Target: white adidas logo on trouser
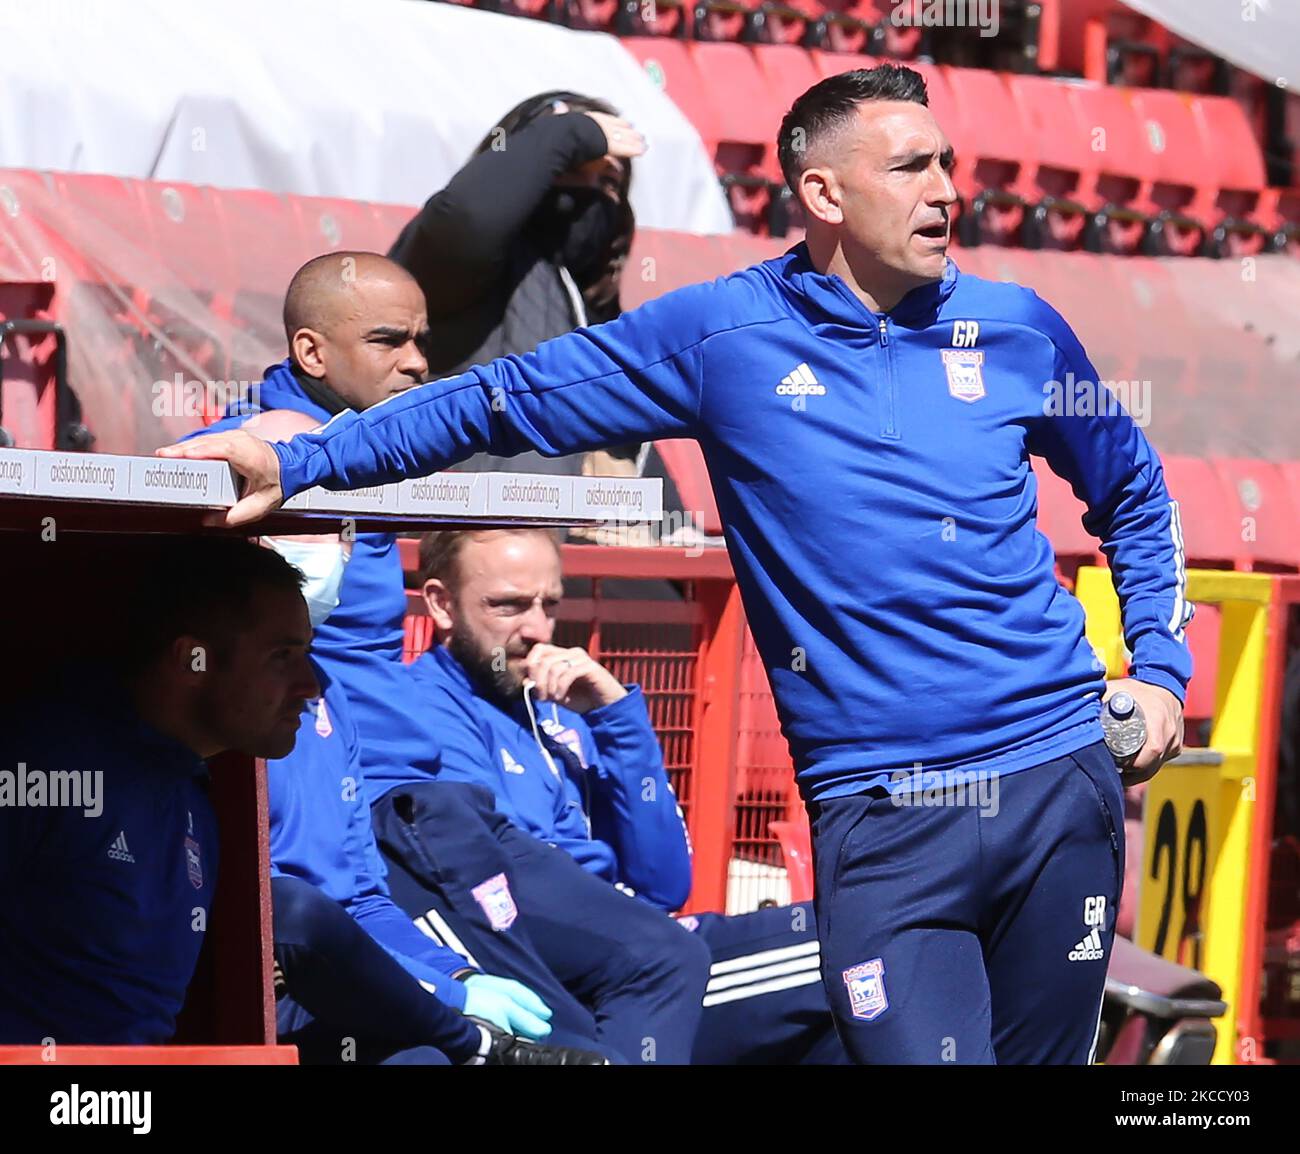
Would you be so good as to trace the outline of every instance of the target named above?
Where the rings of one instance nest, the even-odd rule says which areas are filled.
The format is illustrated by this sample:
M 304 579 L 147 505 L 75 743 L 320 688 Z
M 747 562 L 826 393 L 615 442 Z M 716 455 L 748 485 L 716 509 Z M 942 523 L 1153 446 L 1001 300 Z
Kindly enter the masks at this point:
M 1071 961 L 1089 961 L 1101 959 L 1104 955 L 1101 943 L 1099 928 L 1094 927 L 1086 937 L 1076 944 L 1066 957 Z

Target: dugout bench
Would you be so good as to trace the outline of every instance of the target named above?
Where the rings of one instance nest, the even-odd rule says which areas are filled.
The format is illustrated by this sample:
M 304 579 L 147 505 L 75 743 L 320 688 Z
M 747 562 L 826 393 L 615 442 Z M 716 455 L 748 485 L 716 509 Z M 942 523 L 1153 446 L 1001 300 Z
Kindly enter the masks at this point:
M 5 559 L 0 597 L 3 609 L 5 696 L 33 683 L 65 653 L 96 643 L 96 622 L 112 609 L 96 601 L 97 576 L 140 533 L 232 533 L 203 521 L 235 501 L 233 474 L 224 463 L 71 452 L 0 449 L 0 548 Z M 0 1047 L 0 1064 L 64 1062 L 77 1064 L 296 1063 L 296 1048 L 276 1046 L 271 940 L 269 832 L 265 767 L 259 760 L 231 752 L 213 760 L 212 795 L 220 825 L 220 872 L 209 929 L 173 1044 L 159 1047 Z M 347 492 L 307 491 L 255 527 L 257 533 L 418 532 L 436 528 L 574 525 L 655 521 L 662 515 L 662 482 L 640 479 L 451 473 Z

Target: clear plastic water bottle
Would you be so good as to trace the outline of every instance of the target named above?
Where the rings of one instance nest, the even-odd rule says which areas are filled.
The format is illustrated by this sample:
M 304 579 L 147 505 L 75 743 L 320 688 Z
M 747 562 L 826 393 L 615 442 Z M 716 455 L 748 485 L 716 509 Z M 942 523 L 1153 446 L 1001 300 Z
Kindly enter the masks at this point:
M 1103 704 L 1101 721 L 1105 740 L 1120 772 L 1122 783 L 1126 788 L 1144 782 L 1154 775 L 1158 765 L 1141 770 L 1133 769 L 1134 760 L 1146 742 L 1147 730 L 1144 713 L 1132 695 L 1124 691 L 1118 691 Z

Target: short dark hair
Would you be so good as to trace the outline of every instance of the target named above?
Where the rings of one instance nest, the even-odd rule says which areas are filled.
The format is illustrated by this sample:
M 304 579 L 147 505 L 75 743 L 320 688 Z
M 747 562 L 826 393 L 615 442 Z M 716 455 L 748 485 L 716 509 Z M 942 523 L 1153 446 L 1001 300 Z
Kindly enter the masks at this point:
M 273 550 L 239 537 L 161 535 L 132 541 L 123 560 L 123 575 L 129 574 L 124 600 L 125 647 L 122 656 L 127 674 L 138 673 L 166 651 L 176 638 L 187 635 L 207 638 L 218 647 L 247 627 L 256 595 L 268 589 L 300 594 L 304 575 Z
M 860 104 L 867 101 L 889 101 L 910 102 L 928 106 L 928 95 L 924 78 L 912 68 L 883 63 L 875 68 L 854 70 L 826 78 L 802 94 L 794 103 L 783 119 L 778 136 L 778 157 L 783 174 L 790 189 L 795 191 L 807 154 L 817 141 L 848 122 Z
M 534 533 L 547 536 L 559 552 L 560 540 L 556 531 L 539 526 L 520 526 L 511 528 L 430 531 L 422 536 L 419 543 L 419 557 L 417 575 L 417 586 L 422 587 L 429 579 L 439 579 L 449 586 L 454 586 L 459 579 L 458 564 L 460 555 L 465 545 L 470 539 L 492 532 L 503 532 L 515 534 Z

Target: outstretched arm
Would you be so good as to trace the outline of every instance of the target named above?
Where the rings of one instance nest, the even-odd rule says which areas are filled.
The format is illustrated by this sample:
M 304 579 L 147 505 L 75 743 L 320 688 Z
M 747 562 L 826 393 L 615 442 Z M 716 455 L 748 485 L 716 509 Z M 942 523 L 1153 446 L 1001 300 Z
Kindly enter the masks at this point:
M 679 289 L 607 324 L 577 330 L 547 342 L 526 356 L 509 356 L 392 397 L 360 414 L 345 411 L 316 432 L 273 447 L 242 432 L 216 434 L 160 449 L 160 456 L 227 460 L 246 481 L 242 497 L 224 519 L 230 527 L 245 524 L 269 513 L 287 497 L 314 486 L 345 490 L 433 473 L 483 450 L 507 457 L 532 448 L 555 457 L 613 444 L 698 435 L 702 390 L 703 345 L 707 337 L 727 325 L 716 321 L 726 282 Z

